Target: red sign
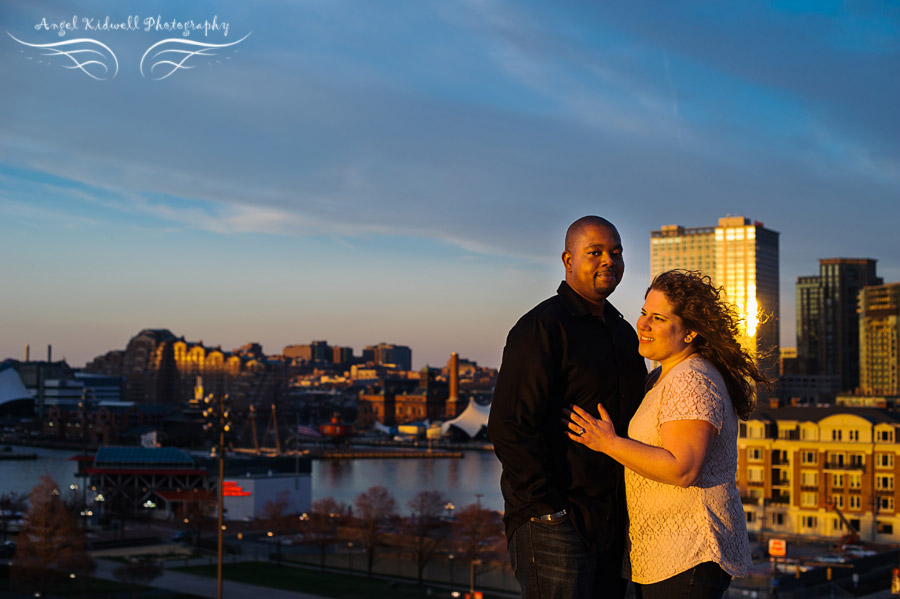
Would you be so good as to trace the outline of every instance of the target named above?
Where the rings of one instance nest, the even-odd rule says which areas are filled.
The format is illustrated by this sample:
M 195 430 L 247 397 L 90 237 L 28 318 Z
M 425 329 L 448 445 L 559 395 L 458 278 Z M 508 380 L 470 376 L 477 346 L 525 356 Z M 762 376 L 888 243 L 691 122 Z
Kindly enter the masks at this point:
M 787 553 L 787 542 L 782 539 L 770 539 L 768 543 L 768 552 L 770 556 L 775 557 L 785 557 Z
M 223 481 L 223 496 L 230 497 L 243 497 L 250 496 L 251 492 L 243 490 L 241 486 L 237 482 L 227 481 Z

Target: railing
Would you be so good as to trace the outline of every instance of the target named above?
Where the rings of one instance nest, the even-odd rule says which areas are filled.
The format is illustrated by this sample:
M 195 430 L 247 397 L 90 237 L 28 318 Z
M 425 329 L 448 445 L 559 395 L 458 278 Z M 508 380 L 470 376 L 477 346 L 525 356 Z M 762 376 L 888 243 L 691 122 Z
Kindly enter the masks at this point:
M 865 464 L 853 463 L 848 463 L 826 462 L 824 465 L 824 469 L 829 470 L 865 470 Z

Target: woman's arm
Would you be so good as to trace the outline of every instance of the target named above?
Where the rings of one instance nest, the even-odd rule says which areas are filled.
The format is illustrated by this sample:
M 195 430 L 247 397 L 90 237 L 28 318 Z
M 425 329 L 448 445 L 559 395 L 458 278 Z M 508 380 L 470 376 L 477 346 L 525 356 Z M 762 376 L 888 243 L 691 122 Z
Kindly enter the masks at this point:
M 662 447 L 655 447 L 617 435 L 608 414 L 602 405 L 598 404 L 599 420 L 593 417 L 580 407 L 574 405 L 569 412 L 568 433 L 569 438 L 596 451 L 605 453 L 626 467 L 649 479 L 682 487 L 688 487 L 698 480 L 712 440 L 718 431 L 710 422 L 703 420 L 676 420 L 663 423 L 660 427 Z M 582 428 L 585 433 L 577 434 Z

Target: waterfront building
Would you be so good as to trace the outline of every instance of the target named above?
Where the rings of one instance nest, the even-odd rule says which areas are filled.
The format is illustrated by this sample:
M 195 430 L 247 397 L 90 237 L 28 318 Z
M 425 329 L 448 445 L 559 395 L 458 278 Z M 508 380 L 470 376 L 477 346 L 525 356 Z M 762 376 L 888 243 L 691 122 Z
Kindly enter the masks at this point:
M 752 222 L 743 216 L 719 218 L 717 227 L 686 228 L 679 225 L 665 225 L 660 230 L 651 232 L 651 277 L 664 271 L 678 268 L 699 271 L 709 276 L 715 285 L 723 287 L 728 300 L 736 305 L 743 316 L 747 338 L 745 346 L 756 357 L 761 368 L 773 378 L 778 375 L 779 258 L 779 233 L 768 229 L 761 222 Z
M 854 391 L 859 387 L 860 359 L 860 321 L 857 310 L 859 292 L 866 286 L 881 285 L 882 281 L 876 274 L 876 260 L 855 258 L 830 258 L 819 260 L 819 275 L 799 277 L 797 281 L 797 310 L 798 360 L 805 374 L 837 377 L 837 387 L 834 391 Z
M 762 406 L 745 422 L 740 423 L 737 479 L 746 512 L 748 531 L 770 535 L 797 535 L 837 540 L 851 532 L 844 523 L 845 518 L 864 541 L 896 544 L 900 539 L 900 499 L 896 482 L 900 471 L 900 414 L 882 408 L 817 407 L 771 409 Z
M 78 456 L 79 469 L 75 476 L 88 478 L 85 490 L 90 490 L 90 495 L 84 498 L 104 517 L 126 517 L 142 514 L 157 518 L 178 521 L 197 513 L 214 513 L 217 501 L 218 469 L 216 460 L 193 457 L 179 449 L 171 447 L 110 447 L 100 447 L 94 456 Z M 262 516 L 265 503 L 279 499 L 287 499 L 288 513 L 301 513 L 309 510 L 311 502 L 311 467 L 309 457 L 265 458 L 247 456 L 233 456 L 226 460 L 223 490 L 226 520 L 250 520 Z
M 880 394 L 900 396 L 900 282 L 886 285 L 864 287 L 859 293 L 860 388 L 863 394 Z

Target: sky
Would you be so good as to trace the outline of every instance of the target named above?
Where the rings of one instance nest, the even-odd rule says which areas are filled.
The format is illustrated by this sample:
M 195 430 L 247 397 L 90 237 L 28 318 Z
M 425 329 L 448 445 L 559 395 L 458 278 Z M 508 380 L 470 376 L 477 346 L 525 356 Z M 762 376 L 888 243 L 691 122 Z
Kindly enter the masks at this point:
M 112 349 L 121 349 L 143 328 L 166 328 L 188 340 L 229 350 L 254 340 L 272 355 L 287 345 L 319 340 L 356 349 L 381 342 L 409 345 L 415 367 L 444 365 L 452 351 L 486 366 L 499 366 L 507 331 L 524 312 L 553 293 L 564 274 L 560 258 L 565 228 L 584 214 L 600 214 L 616 224 L 625 245 L 626 277 L 609 300 L 634 324 L 649 280 L 649 233 L 666 224 L 713 226 L 725 215 L 743 215 L 780 233 L 780 344 L 795 346 L 795 278 L 817 273 L 820 257 L 876 258 L 884 282 L 900 282 L 900 118 L 900 6 L 895 2 L 613 2 L 517 0 L 319 0 L 206 2 L 4 0 L 0 13 L 0 358 L 45 358 L 50 344 L 53 356 L 77 367 Z

